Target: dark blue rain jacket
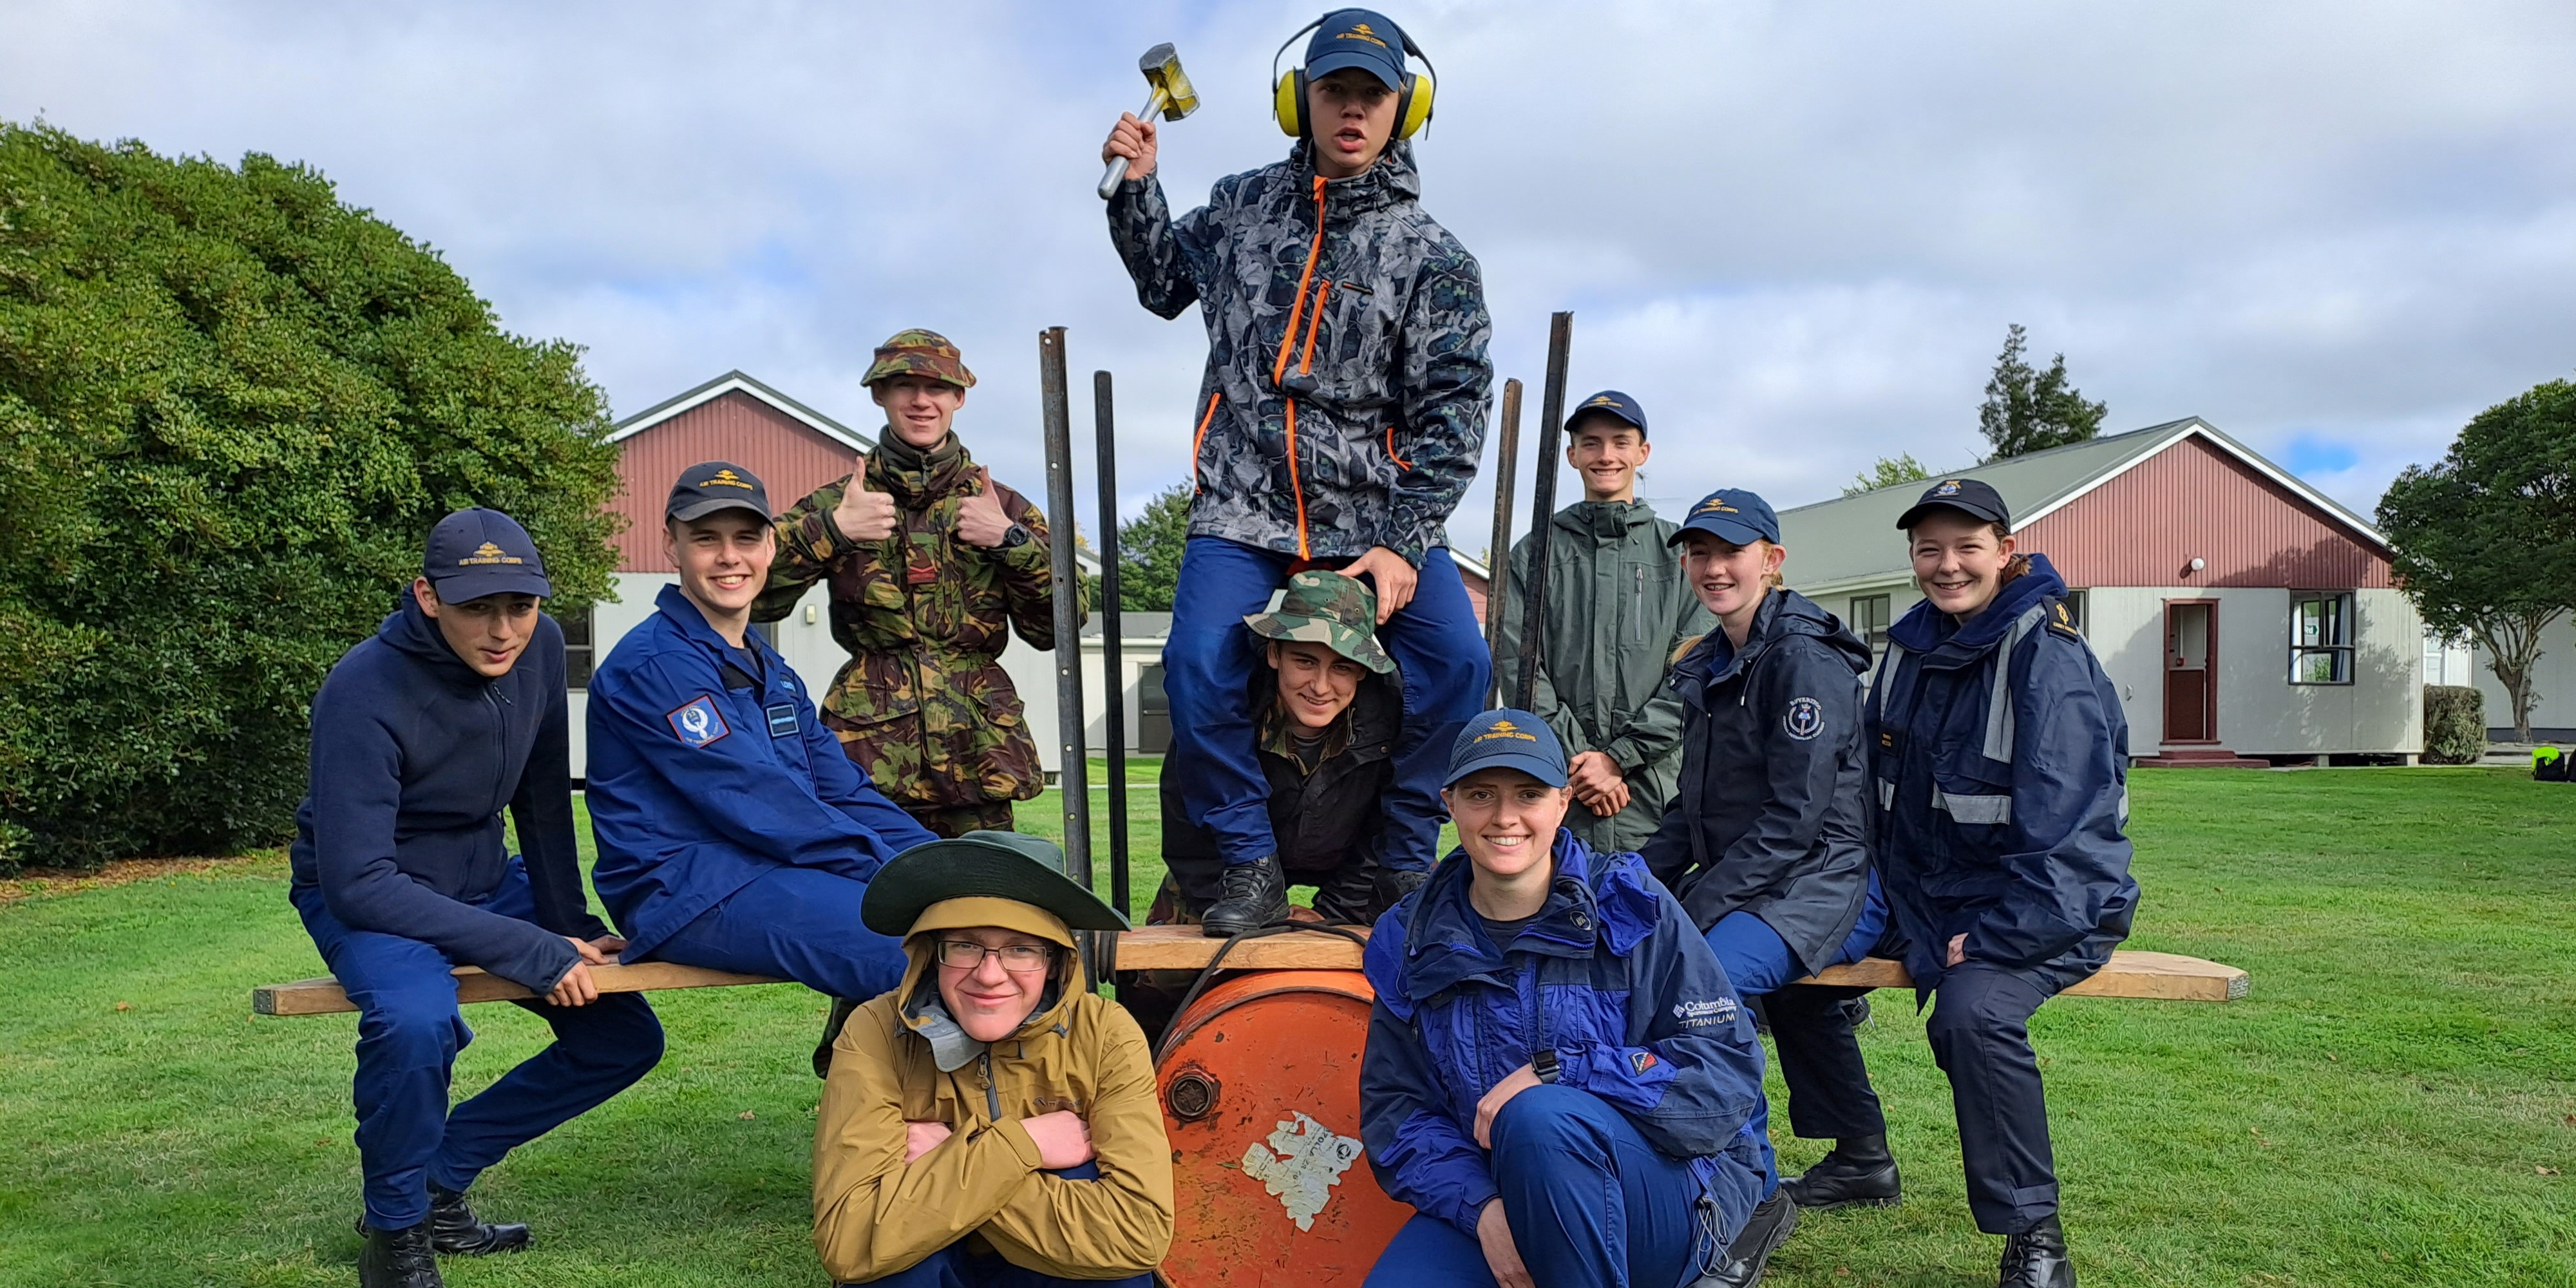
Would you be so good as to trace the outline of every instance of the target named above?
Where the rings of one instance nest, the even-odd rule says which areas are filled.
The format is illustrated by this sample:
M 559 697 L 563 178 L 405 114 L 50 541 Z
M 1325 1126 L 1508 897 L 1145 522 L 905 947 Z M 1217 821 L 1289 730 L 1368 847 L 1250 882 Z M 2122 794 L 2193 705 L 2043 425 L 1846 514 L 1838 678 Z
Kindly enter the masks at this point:
M 598 851 L 592 882 L 629 943 L 626 960 L 641 960 L 685 924 L 779 864 L 819 868 L 864 882 L 901 849 L 936 838 L 878 791 L 821 721 L 792 668 L 756 632 L 745 637 L 763 665 L 755 678 L 730 659 L 728 646 L 676 586 L 664 587 L 653 615 L 623 638 L 592 677 L 588 691 L 587 793 Z
M 1455 851 L 1418 890 L 1379 918 L 1366 950 L 1365 971 L 1376 995 L 1361 1077 L 1362 1135 L 1376 1177 L 1387 1194 L 1474 1237 L 1478 1214 L 1499 1192 L 1473 1130 L 1477 1104 L 1487 1091 L 1546 1047 L 1559 1052 L 1559 1085 L 1587 1091 L 1623 1112 L 1660 1152 L 1692 1161 L 1718 1239 L 1732 1238 L 1762 1195 L 1764 1167 L 1747 1123 L 1763 1097 L 1763 1052 L 1721 966 L 1685 913 L 1633 854 L 1595 855 L 1560 828 L 1551 896 L 1507 951 L 1496 947 L 1468 899 L 1473 864 Z
M 2032 555 L 2030 572 L 2005 583 L 1990 606 L 1961 626 L 1924 600 L 1894 624 L 1864 715 L 1872 780 L 1874 852 L 1891 912 L 1908 942 L 1907 968 L 1921 993 L 1938 983 L 1948 940 L 1964 932 L 1966 959 L 2058 973 L 2060 988 L 2096 971 L 2128 932 L 2140 891 L 2128 871 L 2133 848 L 2126 837 L 2128 732 L 2115 689 L 2064 609 L 2065 586 L 2044 555 Z

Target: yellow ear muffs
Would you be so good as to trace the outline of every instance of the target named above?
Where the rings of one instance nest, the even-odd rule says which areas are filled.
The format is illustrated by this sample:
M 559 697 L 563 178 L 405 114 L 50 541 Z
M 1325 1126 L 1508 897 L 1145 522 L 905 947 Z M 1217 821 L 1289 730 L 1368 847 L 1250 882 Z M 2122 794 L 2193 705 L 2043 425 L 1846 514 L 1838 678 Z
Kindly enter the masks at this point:
M 1305 98 L 1305 77 L 1301 67 L 1282 74 L 1277 81 L 1274 99 L 1274 117 L 1286 135 L 1302 140 L 1305 136 L 1305 124 L 1303 113 Z
M 1404 76 L 1394 137 L 1398 139 L 1409 139 L 1432 117 L 1435 84 L 1411 72 Z

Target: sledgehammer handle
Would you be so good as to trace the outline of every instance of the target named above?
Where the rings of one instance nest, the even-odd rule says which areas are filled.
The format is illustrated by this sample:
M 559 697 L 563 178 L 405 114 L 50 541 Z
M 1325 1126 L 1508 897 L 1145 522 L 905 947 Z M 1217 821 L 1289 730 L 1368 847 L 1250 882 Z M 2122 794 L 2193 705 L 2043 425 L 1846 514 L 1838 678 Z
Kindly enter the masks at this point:
M 1097 195 L 1104 201 L 1112 196 L 1123 176 L 1123 171 L 1129 162 L 1127 158 L 1113 157 L 1097 190 Z M 1136 115 L 1140 122 L 1149 122 L 1166 106 L 1167 98 L 1164 89 L 1157 87 L 1145 106 Z

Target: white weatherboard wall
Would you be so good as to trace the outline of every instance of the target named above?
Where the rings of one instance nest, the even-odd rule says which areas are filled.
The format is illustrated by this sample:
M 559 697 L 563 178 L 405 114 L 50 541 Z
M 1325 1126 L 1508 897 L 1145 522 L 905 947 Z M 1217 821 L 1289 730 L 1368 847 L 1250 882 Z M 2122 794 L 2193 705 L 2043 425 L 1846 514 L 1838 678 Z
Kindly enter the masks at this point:
M 2576 679 L 2576 622 L 2564 615 L 2542 631 L 2542 653 L 2533 670 L 2537 697 L 2530 716 L 2536 738 L 2564 740 L 2576 736 Z M 2473 648 L 2475 685 L 2483 693 L 2486 723 L 2495 736 L 2510 738 L 2512 727 L 2512 706 L 2503 686 L 2492 673 L 2490 655 L 2482 648 Z
M 2151 755 L 2163 744 L 2164 603 L 2178 598 L 2218 601 L 2217 698 L 2218 744 L 2240 755 L 2413 754 L 2421 752 L 2421 623 L 2413 608 L 2398 591 L 2356 590 L 2354 682 L 2348 685 L 2294 685 L 2288 682 L 2290 591 L 2268 588 L 2094 587 L 2088 589 L 2086 634 L 2121 697 L 2131 730 L 2132 755 Z
M 848 656 L 830 635 L 827 588 L 817 583 L 786 618 L 777 623 L 777 647 L 810 694 L 822 694 Z M 1051 772 L 1058 768 L 1055 688 L 1051 654 L 1031 649 L 1014 635 L 1000 660 L 1021 696 L 1043 767 Z M 662 587 L 677 583 L 673 573 L 616 573 L 611 583 L 618 602 L 601 602 L 593 608 L 594 665 L 605 661 L 619 640 L 653 613 Z M 586 694 L 576 690 L 570 697 L 572 773 L 578 778 L 586 773 Z

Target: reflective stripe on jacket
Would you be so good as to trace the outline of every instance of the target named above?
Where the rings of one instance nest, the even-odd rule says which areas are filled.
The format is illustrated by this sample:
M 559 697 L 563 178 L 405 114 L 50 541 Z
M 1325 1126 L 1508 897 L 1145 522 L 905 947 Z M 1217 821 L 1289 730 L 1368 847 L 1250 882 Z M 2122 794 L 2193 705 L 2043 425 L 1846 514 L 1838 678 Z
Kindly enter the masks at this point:
M 1605 820 L 1576 804 L 1565 825 L 1597 852 L 1636 851 L 1655 833 L 1672 802 L 1682 764 L 1682 696 L 1666 683 L 1675 654 L 1690 640 L 1714 629 L 1716 623 L 1682 579 L 1678 558 L 1666 544 L 1678 525 L 1656 516 L 1647 504 L 1585 501 L 1567 507 L 1553 516 L 1538 677 L 1526 706 L 1555 730 L 1568 756 L 1599 750 L 1619 765 L 1632 796 L 1627 809 Z M 1502 627 L 1507 684 L 1515 679 L 1528 576 L 1530 540 L 1526 536 L 1511 549 L 1510 594 Z
M 2018 967 L 2061 965 L 2077 979 L 2098 968 L 2127 934 L 2140 892 L 2128 871 L 2133 848 L 2126 837 L 2128 732 L 2116 691 L 2064 609 L 2065 586 L 2044 555 L 2032 555 L 2030 572 L 2005 584 L 1989 607 L 1962 626 L 1924 600 L 1893 625 L 1865 712 L 1875 853 L 1891 912 L 1909 942 L 1907 967 L 1920 992 L 1938 983 L 1948 940 L 1964 933 L 1966 958 Z
M 1315 559 L 1349 559 L 1384 545 L 1418 567 L 1429 549 L 1447 546 L 1446 521 L 1477 469 L 1491 393 L 1490 326 L 1477 262 L 1421 208 L 1411 144 L 1397 140 L 1366 172 L 1333 181 L 1316 175 L 1303 142 L 1282 162 L 1219 180 L 1206 205 L 1175 220 L 1156 176 L 1122 182 L 1106 206 L 1112 239 L 1147 309 L 1169 319 L 1200 303 L 1210 341 L 1206 373 L 1196 399 L 1190 532 Z
M 598 847 L 593 884 L 628 941 L 627 960 L 642 960 L 674 931 L 778 864 L 810 865 L 864 881 L 895 853 L 935 837 L 878 792 L 821 722 L 791 667 L 755 632 L 744 637 L 762 663 L 762 676 L 746 675 L 729 660 L 725 642 L 675 584 L 662 589 L 654 613 L 622 639 L 593 676 L 588 692 L 587 796 Z
M 1761 1197 L 1764 1171 L 1747 1123 L 1762 1098 L 1763 1056 L 1751 1023 L 1704 939 L 1633 854 L 1595 855 L 1562 829 L 1555 842 L 1553 887 L 1540 912 L 1505 949 L 1496 947 L 1467 898 L 1474 866 L 1462 851 L 1451 853 L 1423 886 L 1380 917 L 1365 952 L 1365 971 L 1377 995 L 1361 1074 L 1362 1134 L 1373 1169 L 1385 1193 L 1472 1236 L 1479 1213 L 1499 1191 L 1472 1130 L 1480 1098 L 1544 1047 L 1558 1051 L 1559 1084 L 1588 1092 L 1623 1112 L 1659 1151 L 1691 1161 L 1720 1238 L 1732 1236 Z
M 1810 973 L 1824 964 L 1851 933 L 1862 912 L 1868 881 L 1866 779 L 1861 730 L 1862 682 L 1870 650 L 1834 616 L 1793 590 L 1775 589 L 1766 594 L 1742 650 L 1734 650 L 1722 629 L 1709 632 L 1675 667 L 1671 685 L 1684 699 L 1686 715 L 1678 798 L 1642 855 L 1704 931 L 1730 912 L 1748 910 L 1776 932 Z

